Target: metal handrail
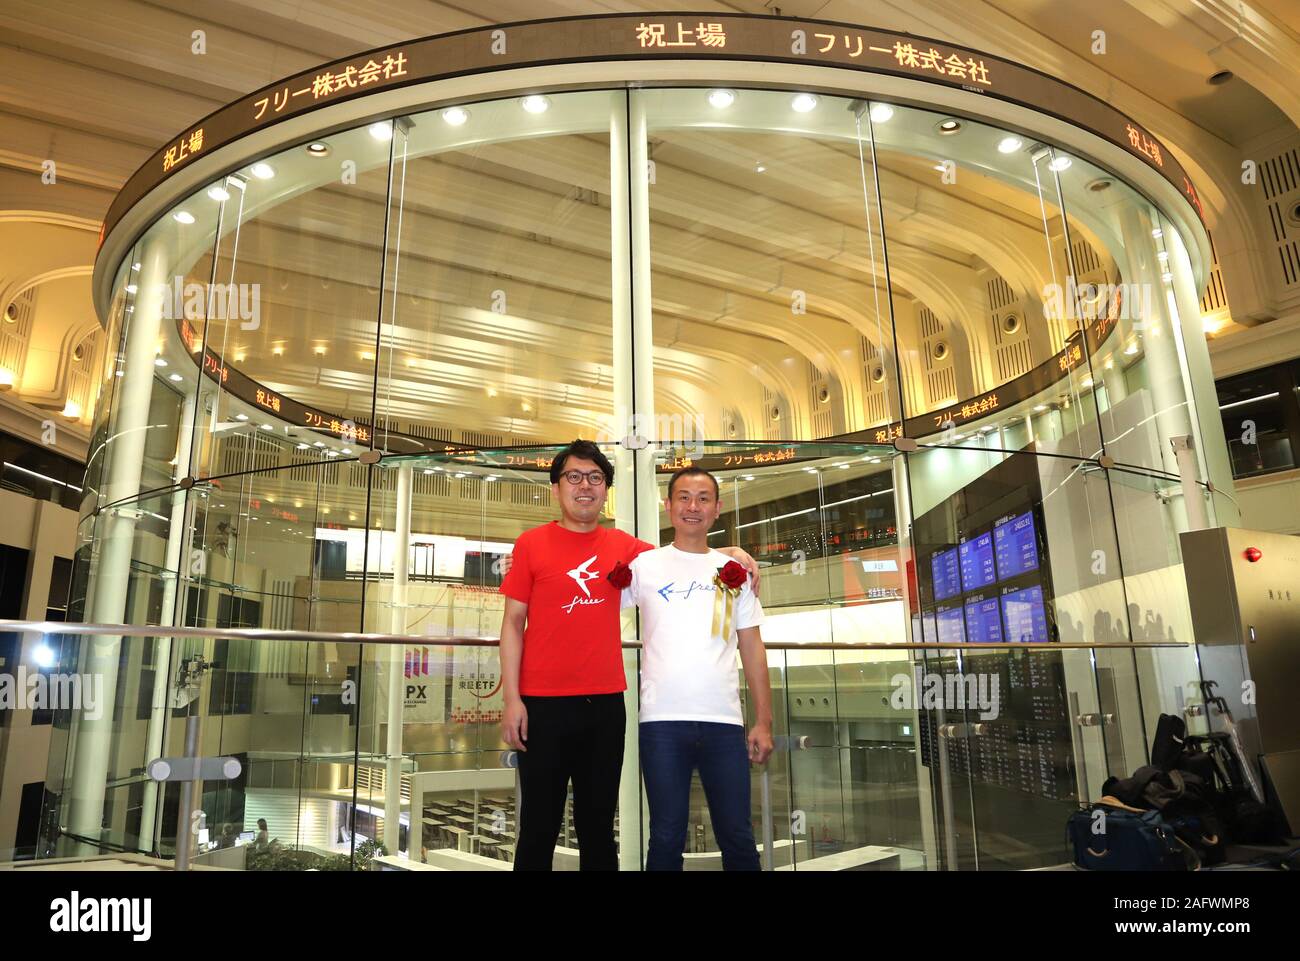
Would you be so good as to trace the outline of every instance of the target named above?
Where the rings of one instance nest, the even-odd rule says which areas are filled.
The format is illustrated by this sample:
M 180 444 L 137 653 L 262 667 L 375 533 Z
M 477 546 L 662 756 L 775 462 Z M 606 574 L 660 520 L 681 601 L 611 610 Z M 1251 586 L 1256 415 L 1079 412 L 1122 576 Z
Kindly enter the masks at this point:
M 209 638 L 239 640 L 293 641 L 394 645 L 423 644 L 440 646 L 491 647 L 499 645 L 499 638 L 488 637 L 474 638 L 358 632 L 333 632 L 256 628 L 216 628 L 177 626 L 106 624 L 75 622 L 0 619 L 0 632 L 22 632 L 124 637 Z M 765 642 L 765 649 L 802 651 L 813 650 L 984 650 L 1141 649 L 1188 648 L 1190 643 L 1134 641 L 1116 643 L 1059 642 L 1036 643 L 1030 642 L 900 642 L 894 643 L 872 642 L 809 643 Z M 640 649 L 641 641 L 623 640 L 622 648 Z

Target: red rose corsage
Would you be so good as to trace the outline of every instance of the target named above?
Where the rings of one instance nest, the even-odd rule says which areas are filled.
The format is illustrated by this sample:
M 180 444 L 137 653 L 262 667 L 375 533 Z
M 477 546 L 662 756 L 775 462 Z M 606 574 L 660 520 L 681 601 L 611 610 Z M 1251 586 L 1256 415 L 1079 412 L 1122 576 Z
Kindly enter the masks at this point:
M 618 590 L 622 590 L 628 587 L 632 581 L 632 573 L 629 566 L 621 562 L 617 562 L 613 568 L 607 576 L 607 580 Z
M 718 572 L 718 577 L 723 586 L 732 589 L 742 588 L 747 581 L 749 576 L 745 568 L 735 560 L 727 562 Z
M 732 629 L 731 625 L 735 602 L 748 578 L 748 573 L 742 565 L 735 561 L 728 561 L 715 575 L 713 582 L 715 586 L 715 596 L 711 636 L 720 637 L 725 643 L 729 640 Z

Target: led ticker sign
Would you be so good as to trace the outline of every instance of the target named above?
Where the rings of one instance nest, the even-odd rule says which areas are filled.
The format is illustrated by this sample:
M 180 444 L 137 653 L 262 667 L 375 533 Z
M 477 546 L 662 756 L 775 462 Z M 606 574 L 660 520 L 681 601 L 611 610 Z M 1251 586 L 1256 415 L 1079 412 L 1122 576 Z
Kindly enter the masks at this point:
M 1122 288 L 1112 300 L 1106 316 L 1098 318 L 1085 327 L 1084 338 L 1073 335 L 1063 349 L 1029 371 L 993 390 L 988 391 L 941 411 L 908 417 L 905 425 L 899 422 L 825 439 L 839 442 L 864 441 L 885 446 L 905 435 L 920 438 L 976 420 L 1032 397 L 1060 380 L 1061 375 L 1080 367 L 1114 330 L 1120 313 Z M 1082 347 L 1086 340 L 1088 352 Z
M 164 172 L 170 172 L 180 163 L 191 158 L 202 150 L 204 139 L 204 129 L 200 127 L 192 131 L 182 135 L 177 141 L 165 148 L 161 161 Z
M 404 42 L 307 70 L 252 93 L 206 117 L 201 126 L 172 141 L 135 173 L 114 201 L 105 220 L 106 237 L 133 205 L 202 150 L 206 155 L 272 123 L 369 94 L 415 84 L 509 68 L 588 62 L 676 59 L 710 59 L 839 67 L 931 82 L 1019 104 L 1089 130 L 1158 171 L 1203 217 L 1199 197 L 1178 160 L 1154 137 L 1108 103 L 1065 82 L 1008 60 L 928 38 L 835 22 L 743 14 L 649 17 L 641 15 L 612 14 L 495 25 Z M 436 91 L 423 99 L 437 101 Z
M 274 114 L 280 114 L 296 97 L 310 95 L 311 102 L 317 102 L 347 90 L 357 91 L 368 85 L 407 76 L 407 57 L 403 51 L 399 50 L 385 55 L 382 62 L 367 58 L 362 66 L 352 63 L 317 73 L 309 83 L 296 90 L 291 90 L 289 84 L 255 101 L 253 105 L 256 110 L 253 119 L 260 122 L 269 110 Z
M 700 22 L 693 28 L 678 20 L 674 25 L 674 30 L 670 34 L 667 23 L 639 23 L 636 29 L 637 40 L 642 49 L 657 48 L 673 48 L 703 46 L 722 48 L 726 46 L 726 34 L 721 23 L 713 22 L 708 23 Z
M 1163 155 L 1159 143 L 1153 138 L 1148 138 L 1147 134 L 1130 122 L 1126 127 L 1126 133 L 1129 139 L 1129 145 L 1136 152 L 1141 154 L 1149 159 L 1162 169 L 1164 165 Z
M 374 447 L 375 432 L 372 426 L 303 404 L 254 380 L 224 361 L 215 351 L 201 346 L 198 335 L 189 321 L 183 318 L 177 322 L 178 334 L 190 354 L 202 353 L 197 362 L 206 377 L 219 383 L 223 391 L 275 416 L 286 423 L 337 438 L 346 443 Z M 459 449 L 446 444 L 431 445 L 423 439 L 391 432 L 382 437 L 384 447 L 391 453 L 415 453 L 433 450 L 442 453 Z

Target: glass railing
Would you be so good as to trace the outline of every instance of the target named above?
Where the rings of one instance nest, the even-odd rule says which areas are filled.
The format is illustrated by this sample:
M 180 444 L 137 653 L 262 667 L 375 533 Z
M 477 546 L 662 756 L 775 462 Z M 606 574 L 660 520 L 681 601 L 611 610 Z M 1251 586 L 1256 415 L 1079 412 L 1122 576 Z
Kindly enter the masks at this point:
M 494 638 L 227 628 L 135 626 L 0 621 L 0 631 L 41 632 L 62 654 L 48 681 L 66 693 L 56 712 L 54 737 L 65 744 L 63 773 L 51 770 L 38 857 L 62 857 L 121 851 L 244 870 L 510 869 L 516 840 L 517 789 L 513 758 L 499 737 L 501 694 Z M 1189 705 L 1196 689 L 1195 664 L 1182 642 L 1151 639 L 1132 643 L 768 643 L 776 751 L 765 765 L 751 767 L 752 824 L 766 870 L 919 870 L 1031 868 L 1066 862 L 1065 818 L 1082 803 L 1099 798 L 1104 780 L 1144 764 L 1156 714 L 1142 706 L 1176 699 Z M 630 737 L 616 831 L 623 870 L 643 866 L 649 817 Z M 722 869 L 699 778 L 692 785 L 685 863 L 687 870 Z M 579 846 L 569 810 L 560 829 L 555 868 L 577 869 Z M 624 641 L 630 731 L 635 722 L 639 642 Z M 73 679 L 71 664 L 113 668 Z M 198 782 L 187 755 L 206 759 Z M 739 684 L 750 722 L 753 716 L 742 673 Z M 160 781 L 159 758 L 170 761 L 170 773 Z M 185 783 L 193 784 L 190 807 L 181 799 Z

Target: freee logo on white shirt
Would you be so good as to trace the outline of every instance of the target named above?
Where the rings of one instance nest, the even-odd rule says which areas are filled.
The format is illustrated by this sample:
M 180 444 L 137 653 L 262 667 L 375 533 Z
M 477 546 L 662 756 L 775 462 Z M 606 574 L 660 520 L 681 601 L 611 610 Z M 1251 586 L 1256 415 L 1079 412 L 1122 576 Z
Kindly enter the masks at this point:
M 599 571 L 587 570 L 597 559 L 597 554 L 592 556 L 572 570 L 566 572 L 568 576 L 572 578 L 585 595 L 585 599 L 575 594 L 571 602 L 561 607 L 567 613 L 571 613 L 575 606 L 582 605 L 600 604 L 604 602 L 605 598 L 592 598 L 586 582 L 599 578 Z
M 680 595 L 683 600 L 688 600 L 694 591 L 706 591 L 710 593 L 717 593 L 714 584 L 703 584 L 693 578 L 686 587 L 673 589 L 676 582 L 672 581 L 657 590 L 656 593 L 666 601 L 671 601 L 673 594 Z

